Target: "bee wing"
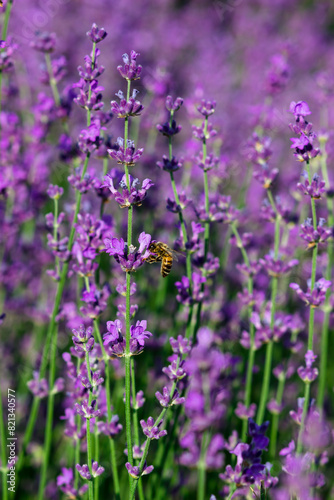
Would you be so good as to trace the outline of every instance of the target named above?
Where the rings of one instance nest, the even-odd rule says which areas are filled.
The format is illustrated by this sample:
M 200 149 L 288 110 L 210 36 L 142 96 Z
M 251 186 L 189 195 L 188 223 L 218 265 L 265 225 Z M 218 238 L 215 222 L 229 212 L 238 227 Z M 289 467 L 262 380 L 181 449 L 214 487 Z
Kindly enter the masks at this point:
M 180 256 L 181 257 L 186 258 L 186 256 L 184 252 L 182 252 L 175 250 L 171 250 L 171 253 L 175 261 L 178 261 Z

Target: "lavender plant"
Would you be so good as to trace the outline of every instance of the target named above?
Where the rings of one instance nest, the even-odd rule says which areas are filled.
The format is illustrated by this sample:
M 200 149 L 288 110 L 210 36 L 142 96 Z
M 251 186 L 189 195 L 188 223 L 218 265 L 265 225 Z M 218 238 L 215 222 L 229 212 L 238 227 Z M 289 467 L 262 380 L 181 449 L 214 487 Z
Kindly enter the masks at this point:
M 333 239 L 332 104 L 333 97 L 331 3 L 297 1 L 293 11 L 286 0 L 246 2 L 182 3 L 123 2 L 119 7 L 99 0 L 94 4 L 73 2 L 23 3 L 5 0 L 1 3 L 0 80 L 0 305 L 1 349 L 0 420 L 1 498 L 119 500 L 252 498 L 330 500 L 334 490 L 331 472 L 333 449 L 333 372 L 330 361 L 333 348 Z M 308 121 L 312 109 L 314 126 Z

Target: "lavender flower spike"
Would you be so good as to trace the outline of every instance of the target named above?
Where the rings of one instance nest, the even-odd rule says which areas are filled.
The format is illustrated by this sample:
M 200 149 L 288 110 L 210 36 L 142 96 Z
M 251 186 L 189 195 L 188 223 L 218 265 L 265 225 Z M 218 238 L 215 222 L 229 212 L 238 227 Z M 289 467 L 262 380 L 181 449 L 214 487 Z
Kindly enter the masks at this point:
M 158 439 L 166 435 L 167 435 L 167 431 L 163 430 L 159 431 L 159 427 L 162 425 L 163 421 L 164 420 L 160 420 L 160 421 L 156 426 L 153 417 L 149 417 L 147 421 L 143 420 L 140 421 L 144 434 L 146 435 L 148 439 Z
M 128 461 L 125 465 L 131 477 L 133 477 L 135 479 L 139 479 L 141 476 L 150 474 L 154 469 L 153 465 L 147 466 L 146 461 L 145 463 L 142 472 L 140 472 L 140 468 L 137 466 L 132 466 Z

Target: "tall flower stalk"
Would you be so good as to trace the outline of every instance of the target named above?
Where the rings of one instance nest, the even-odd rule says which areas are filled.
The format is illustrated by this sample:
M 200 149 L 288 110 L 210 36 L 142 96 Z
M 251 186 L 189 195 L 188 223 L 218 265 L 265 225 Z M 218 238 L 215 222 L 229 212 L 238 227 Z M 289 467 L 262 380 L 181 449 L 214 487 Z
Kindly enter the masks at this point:
M 211 215 L 210 210 L 208 171 L 217 166 L 219 159 L 212 154 L 208 155 L 207 150 L 207 141 L 215 137 L 217 133 L 216 131 L 209 122 L 209 117 L 215 112 L 216 102 L 203 99 L 201 103 L 197 108 L 200 113 L 205 118 L 200 127 L 193 126 L 193 133 L 194 137 L 202 142 L 202 151 L 196 159 L 197 164 L 203 171 L 204 193 L 204 263 L 207 262 L 209 248 Z M 198 302 L 196 316 L 196 320 L 194 326 L 192 338 L 193 344 L 196 340 L 196 335 L 201 323 L 201 315 L 203 303 L 203 299 Z M 204 291 L 204 279 L 201 285 L 201 290 L 202 296 Z
M 55 301 L 47 336 L 43 359 L 40 371 L 40 378 L 42 378 L 47 367 L 47 354 L 51 346 L 50 358 L 49 391 L 47 409 L 47 422 L 45 434 L 44 457 L 40 480 L 38 496 L 39 500 L 42 500 L 46 483 L 46 476 L 48 467 L 52 436 L 53 411 L 54 403 L 54 394 L 52 390 L 54 384 L 56 373 L 56 359 L 58 332 L 56 321 L 56 317 L 58 313 L 67 277 L 69 265 L 69 259 L 63 265 L 58 281 Z M 93 126 L 94 130 L 82 132 L 79 138 L 79 144 L 82 151 L 85 155 L 83 166 L 80 178 L 80 182 L 84 181 L 87 171 L 89 159 L 98 142 L 100 131 L 98 126 Z M 74 240 L 83 191 L 79 189 L 76 193 L 76 204 L 67 247 L 68 256 L 70 256 L 73 248 Z M 94 85 L 94 78 L 103 72 L 101 69 L 96 69 L 96 59 L 95 42 L 93 42 L 94 49 L 89 68 L 86 68 L 87 71 L 84 82 L 88 84 L 88 94 L 91 95 L 91 86 Z M 45 39 L 40 41 L 44 53 L 50 53 L 50 47 L 54 43 L 52 39 Z M 91 127 L 90 123 L 91 119 L 90 109 L 88 107 L 87 112 L 87 126 Z M 32 420 L 28 424 L 29 432 L 32 432 L 35 422 Z M 23 443 L 23 451 L 30 438 L 27 434 Z M 36 403 L 36 411 L 29 417 L 36 420 L 38 408 Z M 102 36 L 101 40 L 106 36 Z
M 329 302 L 331 294 L 330 288 L 328 288 L 326 294 L 326 298 L 323 323 L 322 325 L 321 340 L 321 348 L 319 374 L 319 383 L 317 397 L 317 405 L 321 412 L 323 412 L 323 408 L 326 389 L 328 356 L 329 321 L 330 315 L 330 304 Z M 322 174 L 328 191 L 330 189 L 330 185 L 328 173 L 326 146 L 328 139 L 328 135 L 323 133 L 319 138 L 321 152 L 320 161 Z M 325 273 L 325 279 L 332 282 L 332 277 L 334 261 L 334 252 L 333 243 L 331 240 L 327 245 L 327 265 Z M 334 224 L 334 201 L 331 193 L 327 191 L 328 226 L 333 228 Z
M 251 402 L 251 398 L 253 374 L 255 355 L 254 335 L 255 331 L 254 324 L 250 321 L 253 310 L 252 302 L 251 298 L 254 290 L 253 275 L 250 268 L 250 261 L 246 250 L 244 246 L 235 222 L 233 221 L 229 226 L 236 239 L 237 245 L 241 252 L 246 268 L 249 269 L 247 284 L 247 290 L 251 301 L 248 306 L 249 332 L 250 339 L 247 363 L 244 403 L 246 409 L 249 409 Z M 246 438 L 248 422 L 244 417 L 242 427 L 241 441 L 244 442 Z
M 183 99 L 179 97 L 173 101 L 171 96 L 167 96 L 166 101 L 166 107 L 169 112 L 169 122 L 157 126 L 158 131 L 168 138 L 168 158 L 164 155 L 161 161 L 157 162 L 157 166 L 170 174 L 171 183 L 175 200 L 175 203 L 168 199 L 169 210 L 174 211 L 178 213 L 184 249 L 186 253 L 186 273 L 188 281 L 188 292 L 190 297 L 192 294 L 192 273 L 191 254 L 189 246 L 189 239 L 183 211 L 185 207 L 184 199 L 182 202 L 175 182 L 174 173 L 181 168 L 183 164 L 183 160 L 178 160 L 173 154 L 173 149 L 172 138 L 181 131 L 182 127 L 176 124 L 174 117 L 176 111 L 178 111 L 183 104 Z M 186 331 L 186 335 L 188 338 L 191 332 L 193 310 L 193 301 L 189 305 L 189 310 Z
M 301 187 L 311 200 L 312 225 L 314 234 L 319 234 L 317 217 L 316 212 L 315 199 L 320 197 L 320 194 L 323 189 L 318 177 L 312 179 L 310 168 L 310 160 L 319 154 L 319 149 L 315 148 L 313 144 L 315 138 L 315 134 L 312 130 L 312 124 L 307 122 L 305 117 L 311 114 L 307 103 L 301 101 L 291 103 L 290 110 L 294 115 L 296 119 L 296 124 L 290 127 L 298 136 L 298 138 L 291 138 L 292 144 L 291 148 L 295 149 L 295 157 L 300 161 L 306 163 L 307 173 L 307 181 Z M 309 246 L 312 250 L 312 264 L 311 277 L 309 289 L 309 299 L 301 290 L 298 285 L 292 284 L 289 286 L 297 291 L 298 295 L 306 301 L 310 307 L 309 312 L 308 335 L 308 349 L 306 357 L 305 355 L 307 369 L 310 369 L 315 358 L 313 354 L 314 330 L 314 317 L 315 309 L 320 301 L 316 297 L 320 291 L 324 295 L 331 282 L 316 283 L 318 241 L 314 240 Z M 304 400 L 296 451 L 299 455 L 302 450 L 302 442 L 306 418 L 309 409 L 310 397 L 310 385 L 315 377 L 309 377 L 307 373 L 305 377 L 301 377 L 305 384 Z M 307 355 L 309 359 L 307 362 Z
M 273 348 L 274 344 L 272 339 L 267 344 L 266 349 L 264 373 L 259 406 L 257 416 L 257 423 L 258 425 L 262 424 L 267 403 L 270 383 L 270 379 L 272 367 Z M 268 190 L 268 198 L 275 214 L 275 225 L 274 248 L 274 260 L 278 261 L 278 256 L 280 240 L 280 215 L 278 211 L 271 192 L 272 191 Z M 273 332 L 275 320 L 276 305 L 278 285 L 278 277 L 274 275 L 271 281 L 271 304 L 270 327 Z

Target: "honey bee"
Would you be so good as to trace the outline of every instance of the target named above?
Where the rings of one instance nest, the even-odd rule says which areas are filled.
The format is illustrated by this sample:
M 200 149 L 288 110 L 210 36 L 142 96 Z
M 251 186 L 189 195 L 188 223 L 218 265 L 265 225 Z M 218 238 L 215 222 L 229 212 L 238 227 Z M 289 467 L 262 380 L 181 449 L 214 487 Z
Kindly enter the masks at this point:
M 161 262 L 161 274 L 163 278 L 167 276 L 170 272 L 173 264 L 173 259 L 178 260 L 177 256 L 175 251 L 171 249 L 168 245 L 162 242 L 158 241 L 152 241 L 149 246 L 148 250 L 153 253 L 145 260 L 150 264 L 158 262 Z

